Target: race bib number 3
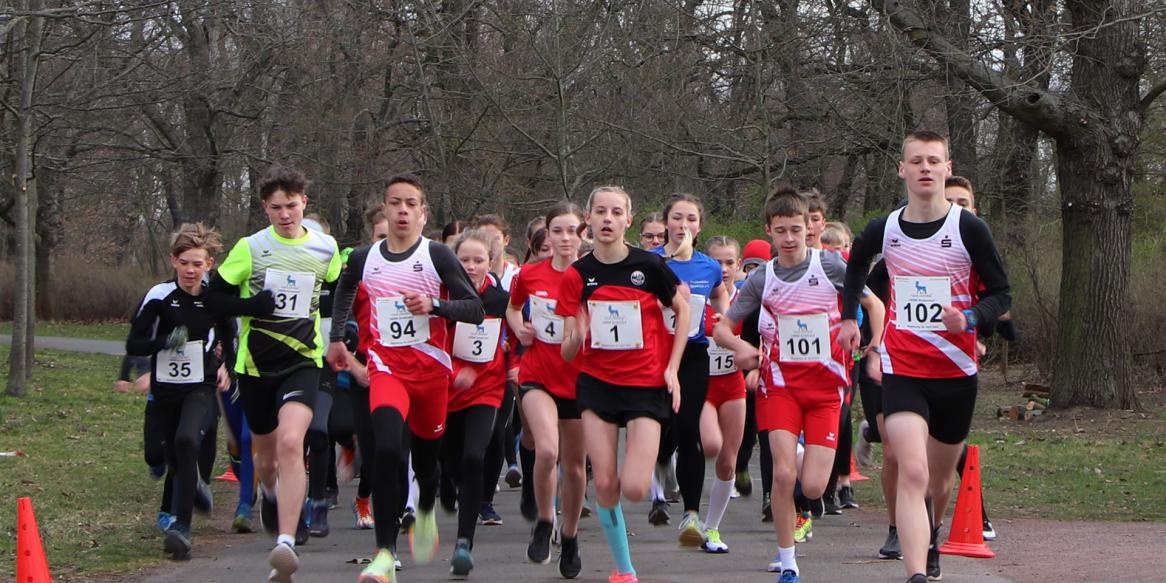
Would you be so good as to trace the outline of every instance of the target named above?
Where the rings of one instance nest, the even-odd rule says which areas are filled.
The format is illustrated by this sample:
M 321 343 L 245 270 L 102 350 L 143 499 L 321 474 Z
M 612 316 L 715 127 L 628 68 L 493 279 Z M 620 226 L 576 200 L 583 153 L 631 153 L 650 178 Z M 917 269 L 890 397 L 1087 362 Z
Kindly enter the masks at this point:
M 155 378 L 158 382 L 174 384 L 184 384 L 203 383 L 205 378 L 204 368 L 203 341 L 191 341 L 173 350 L 164 350 L 157 353 L 156 360 Z
M 430 339 L 429 316 L 425 315 L 414 315 L 407 310 L 403 296 L 392 296 L 376 298 L 377 326 L 380 344 L 391 347 L 400 347 L 422 343 Z
M 780 342 L 780 362 L 812 362 L 828 360 L 831 354 L 830 343 L 830 326 L 827 314 L 805 314 L 803 315 L 783 315 L 778 318 L 778 331 Z
M 590 324 L 591 348 L 611 350 L 630 350 L 643 348 L 644 342 L 640 303 L 636 301 L 600 301 L 588 300 L 588 307 L 590 315 Z
M 688 337 L 694 337 L 698 335 L 702 325 L 706 301 L 706 297 L 698 294 L 692 294 L 689 299 L 690 312 L 691 320 L 688 332 Z M 677 317 L 675 311 L 669 307 L 664 307 L 662 311 L 665 325 L 670 334 L 675 334 L 676 321 Z
M 550 344 L 562 344 L 564 340 L 563 329 L 564 319 L 554 313 L 557 301 L 552 299 L 546 299 L 533 296 L 529 296 L 530 306 L 531 323 L 537 339 L 542 342 Z
M 307 272 L 290 272 L 272 269 L 267 269 L 265 276 L 264 288 L 270 290 L 273 294 L 275 302 L 274 316 L 286 318 L 308 318 L 315 286 L 315 275 Z
M 478 325 L 462 322 L 458 322 L 456 326 L 453 347 L 453 356 L 466 362 L 479 363 L 487 363 L 493 361 L 499 343 L 501 328 L 501 319 L 489 319 Z
M 710 338 L 709 341 L 708 352 L 710 368 L 709 374 L 712 376 L 721 376 L 737 372 L 737 368 L 734 361 L 734 352 L 718 345 Z
M 942 321 L 943 306 L 951 305 L 951 288 L 950 277 L 941 277 L 895 276 L 894 281 L 896 326 L 901 329 L 916 331 L 942 331 L 946 329 Z

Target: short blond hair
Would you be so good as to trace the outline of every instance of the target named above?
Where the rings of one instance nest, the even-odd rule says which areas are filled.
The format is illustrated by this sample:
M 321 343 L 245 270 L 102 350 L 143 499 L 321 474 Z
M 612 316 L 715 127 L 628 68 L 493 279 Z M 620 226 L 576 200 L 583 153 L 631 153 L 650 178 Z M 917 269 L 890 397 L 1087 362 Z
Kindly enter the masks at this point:
M 613 185 L 606 185 L 594 188 L 589 195 L 587 205 L 587 210 L 590 211 L 593 206 L 593 202 L 596 195 L 605 192 L 609 192 L 621 195 L 624 198 L 627 212 L 630 213 L 632 209 L 632 205 L 630 196 L 622 187 Z
M 216 231 L 199 222 L 182 224 L 173 236 L 170 249 L 172 257 L 177 257 L 188 250 L 201 248 L 207 251 L 209 257 L 222 252 L 221 235 Z
M 841 248 L 847 246 L 852 240 L 852 234 L 850 230 L 844 223 L 834 222 L 829 222 L 824 227 L 820 239 L 822 244 L 837 248 Z

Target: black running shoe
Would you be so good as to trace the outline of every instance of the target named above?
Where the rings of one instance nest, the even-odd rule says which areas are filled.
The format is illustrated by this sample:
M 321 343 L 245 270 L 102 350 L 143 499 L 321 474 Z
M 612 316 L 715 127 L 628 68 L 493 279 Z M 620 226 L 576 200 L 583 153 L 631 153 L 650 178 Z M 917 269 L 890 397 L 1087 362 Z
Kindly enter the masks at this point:
M 309 531 L 309 525 L 311 510 L 311 502 L 307 500 L 301 509 L 295 534 L 295 542 L 297 546 L 301 546 L 307 544 L 310 536 Z
M 907 581 L 907 583 L 926 583 L 928 580 L 925 574 L 918 573 L 911 576 Z
M 412 526 L 416 521 L 416 516 L 413 509 L 407 507 L 404 513 L 399 520 L 400 526 L 400 532 L 403 534 L 407 534 Z
M 902 555 L 901 548 L 896 526 L 893 525 L 889 527 L 887 536 L 883 546 L 878 550 L 880 558 L 889 559 L 901 559 Z
M 844 486 L 838 489 L 838 501 L 841 508 L 846 509 L 856 509 L 860 508 L 854 498 L 852 486 Z
M 273 537 L 278 535 L 279 524 L 278 523 L 278 508 L 276 499 L 274 496 L 270 498 L 265 494 L 260 493 L 261 503 L 261 522 L 264 529 L 268 535 Z
M 328 514 L 329 508 L 327 500 L 311 501 L 310 508 L 309 526 L 308 530 L 311 537 L 326 537 L 331 532 L 328 523 Z
M 551 558 L 551 537 L 553 529 L 552 522 L 539 520 L 532 530 L 531 538 L 527 552 L 528 558 L 532 563 L 545 564 L 549 562 Z
M 942 581 L 942 573 L 940 565 L 940 555 L 938 547 L 932 546 L 928 550 L 926 565 L 926 575 L 928 580 L 933 581 Z
M 842 511 L 837 498 L 835 492 L 831 491 L 827 491 L 823 496 L 822 500 L 824 509 L 824 514 L 829 515 L 841 515 Z
M 190 560 L 191 556 L 192 544 L 189 528 L 184 528 L 175 524 L 166 530 L 164 541 L 164 550 L 171 559 L 182 561 Z
M 765 494 L 762 509 L 762 523 L 769 523 L 773 522 L 773 517 L 770 494 Z
M 989 519 L 984 518 L 983 523 L 983 537 L 985 541 L 995 541 L 997 537 L 997 533 L 993 525 Z
M 517 465 L 510 465 L 505 475 L 505 481 L 510 488 L 516 488 L 522 485 L 522 475 Z
M 582 565 L 580 557 L 578 553 L 578 541 L 576 537 L 569 537 L 563 536 L 561 540 L 561 552 L 559 560 L 559 569 L 562 576 L 567 579 L 573 579 L 580 573 Z
M 825 512 L 825 505 L 822 497 L 809 501 L 809 509 L 814 520 L 821 518 Z
M 194 510 L 205 515 L 209 515 L 213 510 L 213 495 L 209 485 L 204 482 L 200 479 L 196 477 L 196 486 L 194 500 Z
M 649 523 L 655 526 L 667 525 L 670 521 L 669 504 L 663 500 L 656 500 L 652 502 L 652 507 L 648 515 Z

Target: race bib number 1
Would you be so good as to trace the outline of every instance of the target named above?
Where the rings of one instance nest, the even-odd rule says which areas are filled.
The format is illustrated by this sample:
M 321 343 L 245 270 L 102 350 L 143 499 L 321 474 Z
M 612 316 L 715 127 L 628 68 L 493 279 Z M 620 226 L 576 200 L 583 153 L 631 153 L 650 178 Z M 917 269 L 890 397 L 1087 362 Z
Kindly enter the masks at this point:
M 896 276 L 894 279 L 896 328 L 917 331 L 942 331 L 947 330 L 942 321 L 943 307 L 951 304 L 951 285 L 949 277 Z
M 828 315 L 821 314 L 785 315 L 778 317 L 778 331 L 780 342 L 780 362 L 814 362 L 827 360 L 831 356 L 830 339 L 830 327 Z
M 500 339 L 501 319 L 489 319 L 478 325 L 462 322 L 458 322 L 456 326 L 453 347 L 453 356 L 467 362 L 478 363 L 487 363 L 493 361 Z
M 307 272 L 290 272 L 272 269 L 267 269 L 265 276 L 264 288 L 269 290 L 274 294 L 275 304 L 274 316 L 286 318 L 307 318 L 310 312 L 315 283 L 315 275 Z
M 643 348 L 644 344 L 640 303 L 636 301 L 589 301 L 591 348 L 611 350 L 630 350 Z
M 430 338 L 429 315 L 414 315 L 407 310 L 403 296 L 392 296 L 376 298 L 377 326 L 381 345 L 392 347 L 408 346 L 425 342 Z
M 156 359 L 155 378 L 158 382 L 174 384 L 184 384 L 203 383 L 205 378 L 204 368 L 203 341 L 191 341 L 173 350 L 164 350 L 157 353 Z
M 554 313 L 558 301 L 551 299 L 546 299 L 533 296 L 529 296 L 530 306 L 531 324 L 534 329 L 536 338 L 542 342 L 550 344 L 562 344 L 564 340 L 564 319 Z
M 692 294 L 689 299 L 690 313 L 691 319 L 688 334 L 690 338 L 698 335 L 702 325 L 704 316 L 706 297 L 698 294 Z M 676 321 L 677 317 L 675 311 L 670 307 L 665 307 L 662 309 L 665 326 L 670 334 L 675 334 Z

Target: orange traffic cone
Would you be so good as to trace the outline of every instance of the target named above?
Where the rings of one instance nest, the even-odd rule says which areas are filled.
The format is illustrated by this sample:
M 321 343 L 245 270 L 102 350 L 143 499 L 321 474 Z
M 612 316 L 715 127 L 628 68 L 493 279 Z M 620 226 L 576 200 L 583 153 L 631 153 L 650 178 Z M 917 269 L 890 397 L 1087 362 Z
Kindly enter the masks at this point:
M 942 553 L 977 558 L 993 558 L 996 554 L 984 543 L 983 532 L 979 454 L 978 445 L 969 445 L 963 474 L 948 540 L 938 549 Z
M 858 471 L 854 454 L 852 451 L 851 459 L 849 479 L 852 482 L 869 480 L 870 478 L 863 475 Z
M 229 464 L 226 471 L 222 474 L 213 479 L 219 481 L 234 482 L 238 482 L 237 478 L 233 471 L 232 467 Z
M 17 563 L 16 567 L 18 583 L 51 583 L 51 577 L 30 498 L 23 497 L 18 499 L 18 506 L 17 519 L 18 523 L 17 542 Z

